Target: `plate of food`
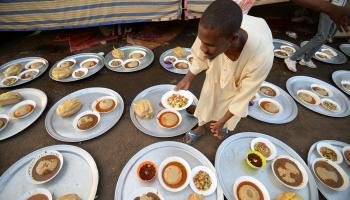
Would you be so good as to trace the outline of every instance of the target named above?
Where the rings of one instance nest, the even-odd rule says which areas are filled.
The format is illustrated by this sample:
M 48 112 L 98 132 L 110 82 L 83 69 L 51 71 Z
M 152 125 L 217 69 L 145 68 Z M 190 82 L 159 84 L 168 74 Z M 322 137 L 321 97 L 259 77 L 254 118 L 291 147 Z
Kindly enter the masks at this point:
M 159 59 L 161 66 L 165 69 L 173 73 L 180 74 L 187 74 L 188 71 L 192 63 L 193 59 L 190 48 L 176 47 L 177 48 L 170 49 L 162 53 L 162 54 Z
M 113 47 L 113 50 L 105 56 L 105 64 L 107 67 L 109 69 L 116 72 L 133 72 L 138 71 L 144 69 L 150 65 L 153 61 L 154 59 L 154 55 L 152 51 L 152 50 L 142 46 L 133 45 L 131 46 L 125 46 L 118 48 Z
M 42 75 L 47 69 L 49 64 L 47 60 L 43 58 L 39 57 L 25 57 L 27 58 L 22 58 L 14 60 L 0 66 L 0 88 L 11 87 L 20 85 L 26 83 L 35 79 Z
M 43 200 L 52 200 L 52 195 L 50 191 L 44 188 L 36 188 L 30 191 L 25 192 L 19 199 L 20 200 L 38 200 L 36 199 Z
M 291 98 L 289 94 L 279 87 L 273 84 L 268 82 L 264 82 L 259 89 L 257 94 L 255 95 L 250 103 L 249 110 L 249 116 L 261 121 L 274 124 L 281 124 L 290 122 L 296 118 L 298 111 L 295 101 Z
M 344 70 L 340 70 L 333 72 L 332 77 L 333 82 L 337 85 L 337 87 L 347 94 L 350 95 L 350 71 Z
M 133 101 L 131 105 L 130 112 L 130 117 L 134 125 L 141 131 L 146 134 L 156 137 L 174 137 L 185 133 L 193 128 L 197 124 L 197 120 L 192 114 L 188 113 L 194 111 L 195 107 L 198 101 L 196 97 L 189 91 L 185 91 L 186 97 L 191 94 L 191 97 L 188 97 L 193 99 L 192 104 L 188 105 L 187 109 L 183 108 L 182 110 L 167 109 L 161 98 L 168 92 L 173 92 L 175 85 L 158 85 L 146 89 L 137 95 Z
M 81 80 L 89 77 L 93 75 L 103 68 L 104 64 L 104 56 L 103 58 L 104 52 L 100 53 L 83 53 L 69 56 L 55 63 L 51 68 L 49 74 L 51 79 L 60 82 L 71 82 Z
M 110 89 L 104 88 L 86 88 L 72 93 L 64 97 L 53 105 L 47 114 L 45 121 L 45 125 L 48 133 L 54 138 L 61 141 L 70 142 L 78 142 L 88 140 L 99 136 L 103 134 L 113 127 L 120 119 L 124 109 L 124 103 L 122 97 L 116 92 Z
M 348 153 L 344 154 L 340 153 L 346 151 L 349 145 L 343 142 L 332 140 L 322 140 L 313 144 L 310 148 L 307 159 L 309 167 L 312 173 L 316 180 L 317 185 L 320 192 L 324 195 L 326 199 L 347 200 L 350 195 L 349 184 L 350 169 L 348 164 L 350 160 L 350 157 L 345 157 Z M 346 162 L 339 162 L 344 160 Z M 350 154 L 350 150 L 348 150 L 349 154 Z
M 19 89 L 0 94 L 0 140 L 3 140 L 13 136 L 20 132 L 24 130 L 32 124 L 38 119 L 45 109 L 47 104 L 47 97 L 45 93 L 40 90 L 36 89 L 29 88 Z
M 252 199 L 257 199 L 270 200 L 270 197 L 268 191 L 264 185 L 264 184 L 260 182 L 260 181 L 252 177 L 248 176 L 240 176 L 235 182 L 233 189 L 235 199 L 239 200 Z
M 215 159 L 215 166 L 218 180 L 227 199 L 235 199 L 236 187 L 242 181 L 239 181 L 241 176 L 249 176 L 264 184 L 264 187 L 255 183 L 251 189 L 241 190 L 241 195 L 246 195 L 253 191 L 261 191 L 261 193 L 255 192 L 257 199 L 275 199 L 279 196 L 283 196 L 285 192 L 289 192 L 293 186 L 293 192 L 304 199 L 314 200 L 318 200 L 318 193 L 316 184 L 311 172 L 301 157 L 291 148 L 280 140 L 264 134 L 251 132 L 242 132 L 234 135 L 226 139 L 218 148 Z M 255 142 L 261 138 L 268 140 L 276 149 L 276 157 L 272 160 L 266 160 L 264 163 L 265 157 L 261 154 L 266 152 L 265 149 L 267 147 L 272 151 L 273 147 L 266 145 L 264 149 L 258 148 L 259 152 L 251 150 L 251 143 Z M 263 195 L 263 187 L 268 188 L 267 192 L 270 198 Z
M 192 104 L 193 100 L 193 95 L 190 91 L 186 90 L 182 90 L 176 91 L 172 90 L 167 92 L 162 96 L 161 101 L 162 104 L 165 108 L 170 109 L 177 110 L 177 111 L 186 109 L 187 108 Z
M 144 186 L 153 188 L 152 192 L 160 195 L 165 199 L 197 199 L 194 197 L 202 198 L 200 194 L 195 194 L 192 190 L 190 184 L 192 177 L 196 177 L 197 180 L 197 168 L 200 171 L 204 171 L 211 177 L 200 177 L 201 179 L 208 181 L 209 180 L 213 183 L 204 185 L 210 189 L 215 190 L 205 196 L 205 200 L 223 200 L 223 194 L 220 186 L 219 185 L 214 189 L 211 188 L 215 186 L 214 183 L 215 169 L 209 160 L 200 152 L 191 146 L 182 143 L 166 141 L 168 142 L 161 142 L 150 145 L 144 148 L 134 155 L 128 162 L 123 169 L 118 179 L 115 191 L 115 200 L 130 200 L 130 194 L 144 194 Z M 147 166 L 149 173 L 153 175 L 153 178 L 149 177 L 145 180 L 140 178 L 140 168 L 146 169 Z M 193 176 L 192 172 L 196 174 Z
M 75 200 L 86 199 L 91 200 L 95 199 L 98 183 L 99 176 L 96 164 L 90 154 L 81 148 L 69 145 L 55 145 L 39 149 L 23 157 L 5 171 L 0 178 L 0 199 L 17 199 L 29 197 L 36 195 L 43 198 L 40 199 L 50 200 L 51 193 L 53 199 L 64 200 Z M 50 181 L 47 183 L 33 184 L 32 179 L 34 177 L 43 180 Z M 64 159 L 64 164 L 59 162 Z M 29 173 L 33 170 L 35 173 Z M 46 195 L 47 199 L 42 196 Z M 33 175 L 32 178 L 29 174 Z M 54 174 L 53 180 L 51 179 Z
M 330 64 L 343 64 L 347 62 L 347 58 L 343 53 L 338 50 L 327 45 L 322 45 L 320 49 L 314 54 L 313 58 L 319 61 Z M 308 43 L 308 41 L 302 41 L 300 45 L 301 47 Z
M 274 54 L 277 58 L 281 58 L 284 59 L 292 55 L 299 49 L 301 49 L 297 45 L 291 42 L 279 39 L 275 39 L 273 40 L 274 48 Z
M 302 105 L 307 108 L 311 110 L 320 114 L 332 117 L 345 117 L 350 115 L 350 101 L 343 93 L 333 86 L 323 81 L 319 80 L 315 78 L 304 76 L 295 76 L 287 80 L 286 86 L 288 91 L 293 98 Z

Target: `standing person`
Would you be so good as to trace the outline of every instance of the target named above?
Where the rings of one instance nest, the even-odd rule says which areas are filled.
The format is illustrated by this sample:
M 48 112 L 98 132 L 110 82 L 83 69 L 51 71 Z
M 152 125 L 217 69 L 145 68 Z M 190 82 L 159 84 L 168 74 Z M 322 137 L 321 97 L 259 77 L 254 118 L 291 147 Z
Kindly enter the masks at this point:
M 315 36 L 305 45 L 298 50 L 290 57 L 285 59 L 284 61 L 288 69 L 293 72 L 297 72 L 296 65 L 296 60 L 301 59 L 299 62 L 300 65 L 305 66 L 312 68 L 316 68 L 317 67 L 311 60 L 314 54 L 320 49 L 323 44 L 325 44 L 328 37 L 334 33 L 337 28 L 337 24 L 326 14 L 325 13 L 321 13 L 319 19 L 318 30 Z M 346 4 L 346 0 L 332 0 L 332 2 L 331 3 L 337 6 L 345 6 Z
M 242 117 L 246 117 L 248 113 L 248 103 L 256 93 L 260 85 L 266 78 L 273 64 L 273 41 L 271 31 L 264 19 L 247 15 L 243 15 L 239 5 L 231 0 L 216 0 L 206 10 L 200 20 L 198 28 L 198 35 L 191 49 L 194 59 L 189 71 L 186 75 L 177 85 L 175 90 L 183 89 L 186 90 L 190 87 L 191 82 L 200 72 L 205 71 L 206 76 L 197 107 L 194 114 L 198 119 L 198 127 L 188 132 L 184 139 L 186 143 L 193 143 L 199 136 L 203 135 L 204 127 L 206 124 L 210 124 L 210 129 L 212 134 L 220 139 L 225 137 L 229 131 L 233 131 Z

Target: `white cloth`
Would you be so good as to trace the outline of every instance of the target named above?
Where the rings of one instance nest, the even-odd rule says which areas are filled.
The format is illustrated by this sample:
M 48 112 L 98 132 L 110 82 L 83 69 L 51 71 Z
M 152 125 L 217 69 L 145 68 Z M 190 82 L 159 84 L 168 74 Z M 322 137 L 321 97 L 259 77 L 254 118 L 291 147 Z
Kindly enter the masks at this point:
M 189 69 L 194 75 L 206 70 L 206 78 L 204 82 L 199 101 L 194 115 L 198 118 L 200 126 L 211 121 L 217 121 L 228 111 L 235 115 L 225 125 L 229 130 L 233 130 L 241 117 L 246 117 L 248 113 L 248 104 L 259 88 L 260 84 L 265 80 L 272 66 L 274 57 L 273 48 L 273 41 L 271 31 L 264 19 L 247 15 L 243 15 L 243 19 L 241 28 L 248 33 L 248 39 L 238 59 L 233 61 L 227 57 L 224 53 L 219 55 L 212 60 L 207 59 L 204 54 L 200 49 L 201 41 L 197 38 L 192 47 L 192 53 L 194 57 L 193 63 Z

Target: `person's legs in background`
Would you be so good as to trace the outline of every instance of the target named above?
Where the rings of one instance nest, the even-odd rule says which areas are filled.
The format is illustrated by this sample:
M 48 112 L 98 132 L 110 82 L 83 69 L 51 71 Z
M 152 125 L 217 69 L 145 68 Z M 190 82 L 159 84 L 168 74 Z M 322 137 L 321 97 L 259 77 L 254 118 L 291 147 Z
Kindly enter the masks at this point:
M 307 66 L 311 68 L 316 68 L 316 66 L 311 60 L 311 59 L 317 50 L 318 51 L 320 47 L 324 44 L 326 40 L 329 36 L 334 30 L 332 27 L 334 27 L 335 23 L 331 20 L 329 16 L 323 13 L 320 14 L 320 15 L 317 34 L 305 45 L 302 47 L 290 57 L 286 59 L 285 58 L 285 63 L 288 69 L 294 72 L 296 72 L 296 61 L 301 58 L 300 64 L 304 66 Z

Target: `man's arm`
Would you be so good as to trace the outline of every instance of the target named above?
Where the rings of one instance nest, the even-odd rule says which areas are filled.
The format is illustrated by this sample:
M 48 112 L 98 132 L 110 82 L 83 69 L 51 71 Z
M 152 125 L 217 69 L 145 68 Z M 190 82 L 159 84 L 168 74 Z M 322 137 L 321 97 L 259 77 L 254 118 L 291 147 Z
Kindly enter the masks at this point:
M 314 10 L 317 11 L 325 13 L 337 24 L 339 30 L 349 32 L 348 27 L 350 24 L 350 8 L 346 7 L 343 7 L 331 4 L 330 2 L 322 0 L 291 0 L 295 3 L 301 6 L 309 8 Z

